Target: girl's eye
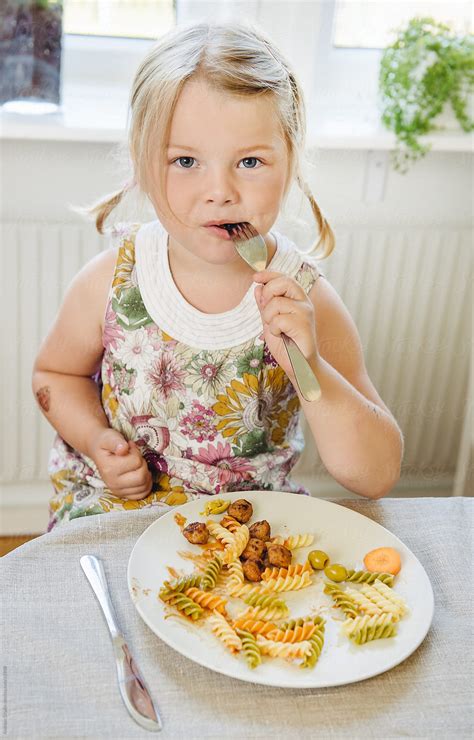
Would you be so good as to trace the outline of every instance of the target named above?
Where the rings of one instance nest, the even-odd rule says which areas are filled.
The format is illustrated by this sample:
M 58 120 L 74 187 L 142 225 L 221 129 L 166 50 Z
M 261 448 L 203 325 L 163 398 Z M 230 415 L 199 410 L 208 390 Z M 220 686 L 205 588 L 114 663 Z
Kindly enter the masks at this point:
M 261 160 L 255 157 L 249 157 L 244 159 L 240 161 L 244 162 L 248 162 L 253 160 L 257 162 L 261 162 Z M 251 169 L 255 169 L 255 167 L 246 167 L 244 168 Z
M 184 156 L 176 158 L 173 163 L 181 162 L 179 163 L 186 162 L 182 165 L 180 163 L 180 168 L 187 169 L 191 169 L 192 165 L 188 166 L 187 162 L 195 161 L 193 157 Z M 249 157 L 241 160 L 241 162 L 248 162 L 250 161 L 261 162 L 261 160 L 255 157 Z M 243 167 L 246 169 L 256 169 L 256 167 Z
M 176 162 L 183 160 L 194 160 L 194 158 L 190 157 L 182 156 L 173 161 Z M 181 168 L 189 169 L 191 168 L 186 165 L 185 165 Z

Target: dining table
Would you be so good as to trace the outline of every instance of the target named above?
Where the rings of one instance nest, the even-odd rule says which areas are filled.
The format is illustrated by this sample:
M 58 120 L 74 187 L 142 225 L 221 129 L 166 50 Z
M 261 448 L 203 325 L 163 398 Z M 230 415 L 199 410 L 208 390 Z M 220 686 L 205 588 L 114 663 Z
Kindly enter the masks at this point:
M 0 559 L 2 659 L 2 729 L 5 737 L 91 738 L 130 738 L 152 736 L 129 716 L 119 693 L 112 645 L 100 607 L 80 566 L 80 557 L 90 553 L 102 560 L 119 625 L 163 721 L 162 738 L 261 738 L 266 740 L 324 738 L 471 738 L 473 733 L 472 610 L 472 497 L 403 497 L 334 499 L 336 505 L 347 507 L 380 524 L 401 539 L 422 564 L 433 586 L 435 612 L 426 637 L 410 656 L 388 671 L 358 682 L 323 688 L 281 688 L 238 680 L 203 667 L 169 647 L 142 620 L 128 591 L 127 564 L 138 537 L 165 511 L 161 506 L 85 516 L 73 519 L 20 546 Z

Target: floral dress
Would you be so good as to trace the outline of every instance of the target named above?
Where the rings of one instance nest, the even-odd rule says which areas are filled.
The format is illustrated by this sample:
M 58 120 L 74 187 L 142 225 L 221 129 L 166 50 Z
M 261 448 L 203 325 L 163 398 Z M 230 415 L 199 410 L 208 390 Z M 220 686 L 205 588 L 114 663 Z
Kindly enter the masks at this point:
M 293 482 L 289 476 L 304 447 L 299 399 L 289 379 L 271 355 L 263 339 L 260 313 L 255 301 L 253 284 L 237 307 L 221 314 L 205 314 L 187 303 L 174 282 L 168 262 L 168 234 L 158 220 L 145 223 L 117 223 L 112 230 L 112 246 L 118 245 L 118 256 L 106 306 L 103 336 L 104 354 L 99 372 L 94 376 L 110 426 L 138 445 L 152 474 L 153 484 L 151 494 L 140 500 L 126 500 L 112 494 L 103 481 L 93 460 L 74 449 L 57 433 L 49 457 L 48 472 L 55 491 L 49 503 L 49 530 L 79 516 L 154 506 L 168 509 L 200 496 L 210 496 L 229 491 L 276 490 L 307 494 L 307 490 Z M 290 240 L 279 232 L 271 231 L 278 246 L 268 268 L 293 276 L 307 293 L 321 273 L 314 261 L 307 260 Z

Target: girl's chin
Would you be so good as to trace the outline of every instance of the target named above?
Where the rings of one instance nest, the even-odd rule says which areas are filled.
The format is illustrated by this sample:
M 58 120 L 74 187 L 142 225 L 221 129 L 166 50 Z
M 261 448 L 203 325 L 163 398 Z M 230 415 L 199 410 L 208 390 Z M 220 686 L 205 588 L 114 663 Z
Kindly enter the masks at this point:
M 217 250 L 215 249 L 206 249 L 200 250 L 200 258 L 207 262 L 216 265 L 221 264 L 228 264 L 241 261 L 240 257 L 233 247 L 230 251 L 229 247 Z

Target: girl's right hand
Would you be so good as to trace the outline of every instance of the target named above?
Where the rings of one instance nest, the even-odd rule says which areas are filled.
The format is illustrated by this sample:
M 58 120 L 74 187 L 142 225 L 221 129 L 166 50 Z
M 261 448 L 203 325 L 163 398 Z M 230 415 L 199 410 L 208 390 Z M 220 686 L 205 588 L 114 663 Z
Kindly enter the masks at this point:
M 147 464 L 135 442 L 126 440 L 117 430 L 109 428 L 102 430 L 94 437 L 90 446 L 89 455 L 96 464 L 102 480 L 113 495 L 120 497 L 134 500 L 143 499 L 151 492 L 153 480 Z

